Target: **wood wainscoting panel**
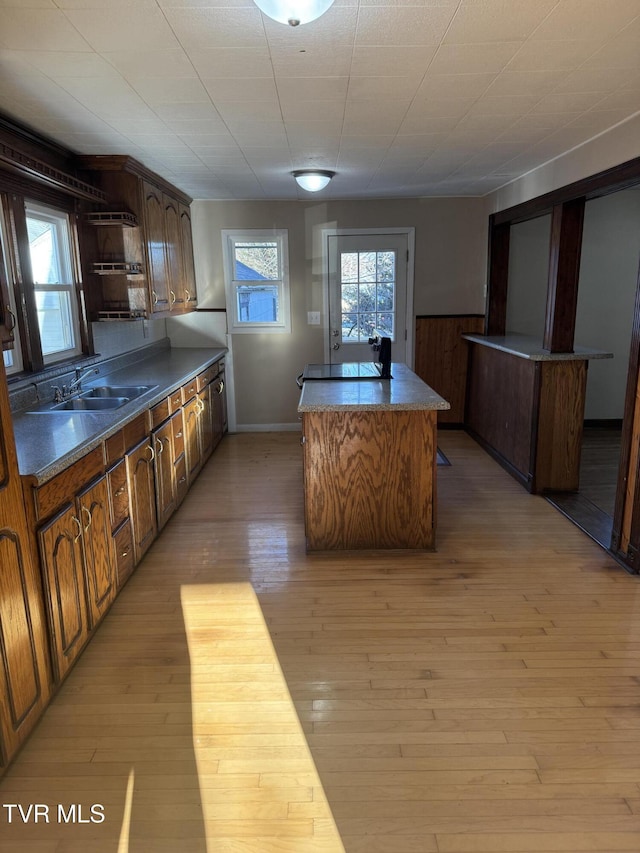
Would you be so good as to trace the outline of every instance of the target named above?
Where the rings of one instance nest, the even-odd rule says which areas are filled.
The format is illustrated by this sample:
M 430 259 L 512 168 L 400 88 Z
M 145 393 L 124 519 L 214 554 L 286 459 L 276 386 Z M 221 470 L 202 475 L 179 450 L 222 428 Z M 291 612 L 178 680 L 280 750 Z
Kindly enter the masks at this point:
M 536 362 L 521 358 L 481 345 L 474 344 L 470 361 L 469 389 L 467 405 L 467 426 L 478 439 L 512 469 L 524 483 L 530 486 L 533 480 L 531 452 L 536 404 Z
M 465 334 L 482 334 L 484 327 L 484 317 L 480 315 L 458 315 L 428 316 L 424 315 L 416 317 L 415 371 L 419 377 L 450 403 L 451 409 L 438 411 L 438 423 L 462 425 L 464 421 L 468 363 L 468 342 L 461 337 Z
M 305 468 L 305 518 L 308 550 L 387 548 L 434 549 L 435 539 L 436 411 L 338 411 L 305 413 L 303 417 Z
M 557 361 L 553 362 L 541 362 L 541 374 L 535 478 L 535 491 L 551 490 L 572 491 L 578 490 L 588 361 Z

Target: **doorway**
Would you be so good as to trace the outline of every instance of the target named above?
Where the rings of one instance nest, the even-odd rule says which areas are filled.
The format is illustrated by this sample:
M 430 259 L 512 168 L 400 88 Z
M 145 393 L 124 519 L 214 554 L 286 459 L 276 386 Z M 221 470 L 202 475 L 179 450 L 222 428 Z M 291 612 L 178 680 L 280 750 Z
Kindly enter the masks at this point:
M 412 315 L 413 311 L 413 229 L 349 230 L 326 231 L 325 278 L 326 282 L 325 303 L 327 320 L 325 342 L 325 361 L 330 364 L 350 362 L 371 361 L 370 337 L 379 334 L 391 339 L 393 361 L 411 364 L 413 355 Z

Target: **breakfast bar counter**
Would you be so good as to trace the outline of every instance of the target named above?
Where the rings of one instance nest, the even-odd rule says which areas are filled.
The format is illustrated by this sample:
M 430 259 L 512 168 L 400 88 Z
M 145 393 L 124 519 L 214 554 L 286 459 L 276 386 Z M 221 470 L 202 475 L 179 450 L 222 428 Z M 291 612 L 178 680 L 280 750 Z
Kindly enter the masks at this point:
M 392 379 L 322 380 L 304 381 L 298 409 L 302 419 L 302 432 L 306 538 L 308 550 L 411 549 L 434 550 L 436 525 L 436 480 L 437 412 L 449 408 L 449 404 L 403 364 L 392 363 Z

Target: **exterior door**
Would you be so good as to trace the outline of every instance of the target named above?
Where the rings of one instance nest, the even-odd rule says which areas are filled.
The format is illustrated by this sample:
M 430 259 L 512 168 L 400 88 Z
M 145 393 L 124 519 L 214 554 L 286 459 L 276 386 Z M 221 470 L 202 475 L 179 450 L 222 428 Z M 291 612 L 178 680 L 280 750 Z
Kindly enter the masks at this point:
M 406 362 L 408 237 L 406 233 L 379 233 L 351 235 L 328 235 L 328 306 L 329 362 L 333 363 L 373 361 L 369 340 L 376 332 L 391 338 L 393 362 Z

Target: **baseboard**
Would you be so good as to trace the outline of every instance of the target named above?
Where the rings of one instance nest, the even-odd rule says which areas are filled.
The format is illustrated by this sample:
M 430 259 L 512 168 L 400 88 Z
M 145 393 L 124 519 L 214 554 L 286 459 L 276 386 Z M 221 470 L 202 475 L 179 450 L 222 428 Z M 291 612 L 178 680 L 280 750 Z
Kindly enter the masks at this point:
M 585 419 L 583 424 L 585 428 L 619 429 L 620 431 L 622 428 L 622 419 Z
M 253 432 L 270 432 L 301 431 L 301 422 L 296 422 L 294 423 L 266 424 L 236 424 L 235 433 Z

